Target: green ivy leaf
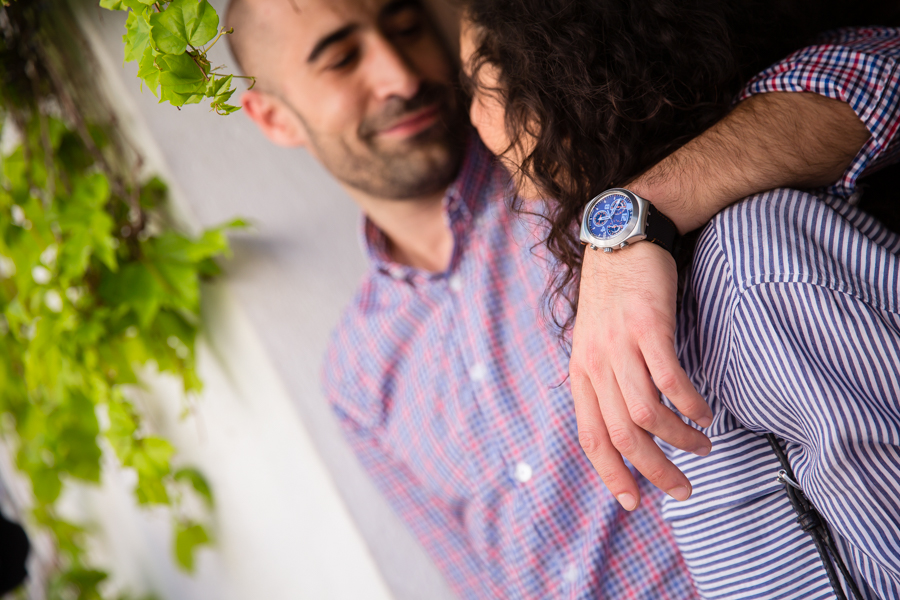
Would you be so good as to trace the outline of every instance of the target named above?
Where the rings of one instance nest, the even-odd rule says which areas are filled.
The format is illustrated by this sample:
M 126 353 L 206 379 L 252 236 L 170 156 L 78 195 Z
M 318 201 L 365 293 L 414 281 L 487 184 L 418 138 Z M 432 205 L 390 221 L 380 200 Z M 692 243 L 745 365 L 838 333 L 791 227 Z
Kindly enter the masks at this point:
M 108 577 L 106 573 L 96 570 L 92 570 L 74 567 L 62 574 L 52 582 L 49 597 L 54 598 L 76 598 L 80 600 L 102 600 L 103 596 L 100 591 L 99 586 Z
M 135 494 L 139 504 L 143 505 L 162 504 L 170 504 L 170 498 L 164 484 L 159 478 L 154 475 L 145 475 L 139 472 L 138 475 L 138 483 L 135 490 Z
M 198 48 L 213 39 L 218 31 L 219 20 L 218 16 L 207 0 L 198 1 L 194 0 L 174 0 L 162 11 L 151 15 L 152 37 L 153 41 L 161 52 L 173 55 L 180 55 L 186 53 L 188 45 Z
M 106 435 L 117 455 L 124 465 L 130 466 L 137 426 L 134 416 L 126 402 L 120 400 L 107 404 L 110 425 Z
M 213 497 L 208 483 L 204 476 L 197 470 L 193 468 L 182 468 L 175 472 L 174 477 L 176 481 L 189 483 L 192 487 L 204 500 L 210 509 L 214 506 Z
M 165 295 L 165 291 L 147 267 L 141 263 L 130 263 L 116 272 L 106 272 L 102 278 L 99 287 L 100 297 L 108 304 L 112 306 L 122 306 L 132 309 L 137 316 L 142 327 L 147 327 L 154 318 Z
M 151 35 L 150 24 L 146 16 L 134 11 L 130 11 L 126 23 L 126 34 L 122 36 L 125 44 L 125 60 L 128 61 L 140 60 L 150 43 Z
M 100 482 L 100 465 L 101 451 L 97 443 L 99 427 L 94 410 L 94 405 L 87 396 L 79 392 L 74 392 L 66 405 L 57 408 L 51 418 L 60 422 L 55 428 L 59 432 L 56 452 L 57 460 L 56 467 L 82 480 L 96 483 Z
M 42 503 L 49 504 L 55 501 L 59 496 L 62 485 L 57 471 L 48 468 L 31 472 L 30 476 L 32 483 L 32 488 L 36 499 Z
M 127 8 L 123 5 L 122 0 L 100 0 L 100 7 L 110 10 L 126 10 Z
M 210 542 L 209 535 L 202 525 L 195 523 L 188 524 L 179 524 L 174 541 L 175 553 L 177 561 L 180 567 L 191 574 L 194 570 L 195 566 L 194 554 L 197 548 Z
M 156 63 L 156 55 L 152 47 L 148 45 L 140 59 L 138 73 L 137 75 L 157 97 L 159 96 L 160 76 L 160 69 Z
M 160 86 L 160 101 L 167 101 L 176 106 L 200 102 L 204 96 L 209 72 L 209 64 L 197 58 L 203 69 L 189 54 L 171 55 L 161 54 L 155 58 L 160 68 L 159 82 Z
M 171 444 L 160 437 L 150 436 L 142 439 L 138 442 L 132 458 L 132 466 L 141 474 L 150 475 L 154 475 L 158 478 L 168 474 L 170 470 L 169 462 L 174 450 Z
M 128 8 L 143 15 L 148 15 L 151 9 L 150 7 L 154 4 L 154 0 L 122 0 L 123 5 Z

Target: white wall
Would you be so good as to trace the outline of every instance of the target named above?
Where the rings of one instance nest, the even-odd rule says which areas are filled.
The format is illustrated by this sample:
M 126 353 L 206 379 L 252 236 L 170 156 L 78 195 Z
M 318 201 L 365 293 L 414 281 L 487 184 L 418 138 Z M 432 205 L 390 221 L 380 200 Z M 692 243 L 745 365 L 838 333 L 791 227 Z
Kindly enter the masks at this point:
M 174 439 L 185 464 L 196 465 L 210 478 L 218 503 L 214 514 L 216 549 L 201 552 L 198 573 L 193 579 L 180 574 L 172 564 L 167 520 L 162 514 L 137 511 L 127 494 L 128 474 L 119 473 L 106 481 L 102 490 L 80 490 L 70 500 L 103 526 L 101 551 L 133 584 L 155 590 L 165 599 L 249 600 L 383 598 L 439 600 L 452 597 L 443 580 L 358 466 L 318 389 L 318 371 L 328 335 L 365 267 L 356 236 L 357 210 L 336 184 L 304 153 L 271 147 L 241 113 L 220 118 L 203 105 L 177 110 L 139 88 L 135 64 L 122 65 L 123 15 L 99 9 L 93 0 L 80 1 L 79 20 L 98 59 L 113 105 L 124 107 L 117 119 L 138 144 L 151 172 L 159 173 L 170 183 L 178 212 L 195 227 L 208 227 L 241 215 L 255 224 L 255 231 L 234 236 L 235 258 L 226 265 L 225 279 L 205 290 L 204 314 L 206 338 L 200 349 L 200 373 L 207 386 L 192 416 L 179 420 L 183 400 L 173 383 L 160 379 L 146 395 L 154 426 Z M 214 48 L 213 64 L 232 63 L 223 43 Z M 215 9 L 224 15 L 224 0 L 212 0 Z

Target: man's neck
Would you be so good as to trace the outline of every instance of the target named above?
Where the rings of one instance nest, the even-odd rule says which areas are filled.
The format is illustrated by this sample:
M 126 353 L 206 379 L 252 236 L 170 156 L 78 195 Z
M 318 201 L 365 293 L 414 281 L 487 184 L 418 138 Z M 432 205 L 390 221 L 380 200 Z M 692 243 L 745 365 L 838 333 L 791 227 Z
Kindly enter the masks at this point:
M 443 204 L 444 190 L 419 198 L 401 200 L 376 198 L 363 194 L 356 190 L 348 190 L 366 215 L 387 237 L 392 260 L 402 264 L 436 273 L 445 271 L 449 266 L 452 255 L 454 242 L 452 232 L 445 217 Z

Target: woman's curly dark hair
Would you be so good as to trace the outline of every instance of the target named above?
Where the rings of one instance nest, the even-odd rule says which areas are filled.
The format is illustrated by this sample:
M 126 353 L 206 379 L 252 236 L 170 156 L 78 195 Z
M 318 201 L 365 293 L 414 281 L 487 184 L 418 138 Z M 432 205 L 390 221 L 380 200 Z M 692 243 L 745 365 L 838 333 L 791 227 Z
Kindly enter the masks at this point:
M 471 83 L 477 85 L 477 69 L 486 64 L 499 67 L 499 91 L 506 104 L 506 122 L 512 149 L 523 131 L 534 137 L 535 146 L 523 161 L 519 175 L 529 178 L 546 198 L 553 198 L 543 216 L 547 222 L 546 245 L 560 265 L 549 285 L 550 306 L 563 306 L 551 316 L 564 333 L 572 326 L 577 300 L 577 278 L 584 252 L 577 235 L 581 212 L 588 199 L 605 189 L 628 182 L 722 118 L 730 108 L 735 95 L 750 76 L 809 42 L 818 32 L 837 24 L 851 25 L 864 18 L 849 14 L 848 2 L 816 0 L 467 0 L 463 7 L 478 36 Z M 515 199 L 515 209 L 528 213 L 528 206 Z

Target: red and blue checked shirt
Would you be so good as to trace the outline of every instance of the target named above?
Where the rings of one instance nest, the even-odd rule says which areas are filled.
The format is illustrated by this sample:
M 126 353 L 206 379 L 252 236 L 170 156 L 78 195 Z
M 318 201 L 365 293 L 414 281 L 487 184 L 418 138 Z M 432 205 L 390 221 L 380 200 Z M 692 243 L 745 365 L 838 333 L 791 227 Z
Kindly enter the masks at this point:
M 384 236 L 367 221 L 364 236 L 373 266 L 338 328 L 325 361 L 325 390 L 358 457 L 461 598 L 634 598 L 683 600 L 696 597 L 686 568 L 659 510 L 659 493 L 645 484 L 643 508 L 630 514 L 620 508 L 580 449 L 567 376 L 568 359 L 551 328 L 541 319 L 542 294 L 548 278 L 547 265 L 537 253 L 532 228 L 507 210 L 508 176 L 473 136 L 460 175 L 446 193 L 446 212 L 456 243 L 448 272 L 432 274 L 395 264 L 387 256 Z
M 360 461 L 461 598 L 630 598 L 688 600 L 697 595 L 659 506 L 663 494 L 639 478 L 645 500 L 639 510 L 626 514 L 607 490 L 580 449 L 567 377 L 568 358 L 543 316 L 542 295 L 548 280 L 548 260 L 536 246 L 535 227 L 509 213 L 504 200 L 508 192 L 508 177 L 477 141 L 471 142 L 460 175 L 447 191 L 444 207 L 456 244 L 448 271 L 434 275 L 391 262 L 383 235 L 367 220 L 363 234 L 372 267 L 335 333 L 324 363 L 324 389 Z M 812 59 L 779 64 L 749 94 L 781 89 L 777 80 L 815 80 L 837 70 L 856 73 L 861 84 L 878 71 L 869 64 L 854 64 Z M 827 44 L 811 51 L 828 54 Z

